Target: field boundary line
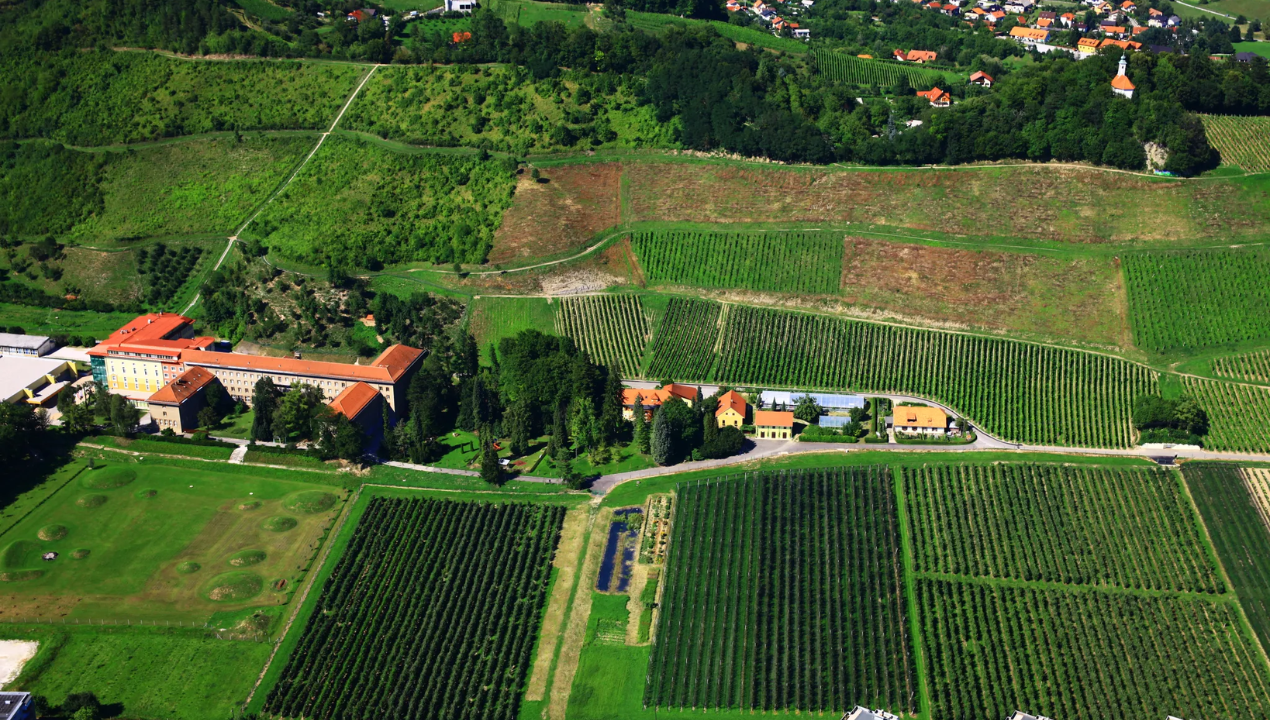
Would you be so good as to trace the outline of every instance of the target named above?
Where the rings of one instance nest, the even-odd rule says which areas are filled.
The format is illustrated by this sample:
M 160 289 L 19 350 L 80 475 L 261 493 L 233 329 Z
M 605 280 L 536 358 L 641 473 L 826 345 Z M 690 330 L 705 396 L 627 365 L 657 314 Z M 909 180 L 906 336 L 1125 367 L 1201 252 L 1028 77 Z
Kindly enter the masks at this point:
M 273 645 L 270 655 L 246 699 L 240 705 L 245 711 L 262 683 L 271 665 L 305 603 L 309 593 L 317 582 L 322 570 L 332 551 L 348 517 L 352 514 L 352 510 L 359 498 L 365 485 L 361 485 L 347 502 L 337 521 L 329 533 L 322 549 L 320 557 L 309 574 L 304 588 L 298 598 L 293 598 L 293 606 L 287 622 Z
M 933 710 L 930 698 L 925 664 L 924 641 L 917 597 L 915 562 L 913 556 L 913 545 L 907 508 L 907 500 L 903 476 L 904 469 L 897 466 L 888 466 L 892 479 L 896 500 L 896 512 L 900 538 L 903 581 L 905 598 L 909 616 L 910 631 L 912 638 L 918 697 L 918 717 L 931 718 Z
M 1062 582 L 974 576 L 946 573 L 915 571 L 914 575 L 916 579 L 985 586 L 997 588 L 1028 589 L 1042 591 L 1064 591 L 1068 592 L 1131 596 L 1135 597 L 1176 599 L 1207 602 L 1215 604 L 1232 603 L 1238 604 L 1238 599 L 1232 591 L 1219 594 L 1190 591 L 1158 590 L 1139 589 L 1116 586 L 1062 583 Z
M 373 64 L 346 100 L 328 129 L 319 135 L 317 143 L 281 185 L 268 197 L 255 210 L 227 240 L 227 245 L 216 264 L 208 273 L 217 272 L 240 235 L 290 184 L 322 146 L 325 140 L 334 130 L 365 84 L 381 65 Z M 183 315 L 191 311 L 201 297 L 200 291 L 181 312 Z
M 572 566 L 568 568 L 567 587 L 563 591 L 561 615 L 555 628 L 549 631 L 547 627 L 549 620 L 547 616 L 556 597 L 550 598 L 546 608 L 539 635 L 538 651 L 525 692 L 525 701 L 541 702 L 546 699 L 577 591 L 579 587 L 582 567 L 585 560 L 585 552 L 590 541 L 593 507 L 589 504 L 581 504 L 569 510 L 581 525 L 578 531 L 576 547 L 571 549 L 573 553 Z M 561 567 L 557 577 L 558 588 L 562 576 L 566 572 L 566 567 Z M 560 558 L 564 554 L 558 549 L 556 557 Z M 553 596 L 562 591 L 553 589 Z
M 607 539 L 607 522 L 612 519 L 612 509 L 601 508 L 596 512 L 589 514 L 587 541 L 584 546 L 573 597 L 568 613 L 547 694 L 544 720 L 565 720 L 573 683 L 585 642 L 592 604 L 590 583 L 597 577 L 604 543 Z M 606 532 L 595 533 L 597 525 Z

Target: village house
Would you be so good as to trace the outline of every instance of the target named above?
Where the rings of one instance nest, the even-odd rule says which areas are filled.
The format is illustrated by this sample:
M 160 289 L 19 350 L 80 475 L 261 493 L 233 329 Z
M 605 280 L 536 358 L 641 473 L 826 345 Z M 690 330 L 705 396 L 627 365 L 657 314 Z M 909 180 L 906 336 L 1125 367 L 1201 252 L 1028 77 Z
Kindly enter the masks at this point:
M 927 99 L 932 107 L 945 108 L 951 106 L 951 97 L 950 93 L 937 87 L 930 90 L 916 92 L 915 95 Z
M 1075 15 L 1071 12 L 1060 15 L 1058 19 L 1061 25 L 1068 28 L 1072 27 L 1076 21 Z
M 1077 44 L 1077 54 L 1082 58 L 1094 55 L 1098 52 L 1099 41 L 1094 38 L 1081 38 Z
M 176 433 L 186 433 L 192 431 L 198 427 L 197 415 L 206 405 L 206 391 L 207 387 L 218 382 L 215 375 L 202 367 L 194 367 L 181 374 L 150 397 L 148 403 L 151 419 L 160 430 L 171 430 Z
M 475 0 L 444 0 L 444 4 L 445 12 L 456 12 L 471 13 L 476 8 L 476 4 Z
M 987 88 L 991 88 L 994 81 L 993 77 L 981 71 L 977 71 L 970 76 L 969 81 L 972 84 Z
M 942 437 L 947 436 L 948 416 L 942 409 L 924 406 L 895 406 L 891 422 L 891 426 L 897 434 L 909 436 Z
M 1027 45 L 1034 45 L 1048 43 L 1050 36 L 1050 31 L 1046 29 L 1020 27 L 1016 26 L 1010 30 L 1010 36 L 1017 41 Z
M 1043 716 L 1036 716 L 1019 711 L 1017 711 L 1007 720 L 1051 720 L 1050 718 Z
M 656 408 L 673 397 L 681 399 L 691 408 L 700 398 L 700 389 L 695 386 L 673 383 L 669 383 L 660 388 L 623 388 L 623 418 L 628 421 L 634 421 L 634 407 L 637 396 L 645 412 L 645 419 L 650 421 Z
M 790 411 L 772 411 L 756 410 L 754 414 L 755 436 L 760 439 L 776 439 L 789 440 L 793 436 L 794 414 Z
M 715 413 L 717 427 L 721 428 L 728 427 L 735 427 L 739 429 L 744 423 L 747 409 L 747 404 L 743 396 L 733 390 L 730 390 L 718 398 L 718 406 Z

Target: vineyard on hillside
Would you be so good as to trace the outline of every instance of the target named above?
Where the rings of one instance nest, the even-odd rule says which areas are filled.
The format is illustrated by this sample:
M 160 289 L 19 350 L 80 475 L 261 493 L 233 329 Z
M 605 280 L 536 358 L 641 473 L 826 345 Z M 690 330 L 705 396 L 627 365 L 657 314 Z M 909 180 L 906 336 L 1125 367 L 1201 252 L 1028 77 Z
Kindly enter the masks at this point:
M 481 297 L 474 300 L 469 306 L 468 329 L 477 342 L 480 349 L 482 362 L 490 363 L 489 352 L 503 337 L 510 337 L 526 330 L 536 330 L 548 334 L 552 333 L 556 322 L 554 306 L 542 298 Z
M 1257 173 L 1270 172 L 1270 117 L 1247 117 L 1206 115 L 1200 114 L 1210 144 L 1219 151 L 1223 163 L 1240 167 L 1247 171 Z
M 1270 383 L 1270 349 L 1216 358 L 1213 362 L 1213 370 L 1219 376 L 1256 382 Z
M 1269 471 L 1241 468 L 1223 463 L 1191 463 L 1184 464 L 1183 474 L 1206 525 L 1209 534 L 1248 619 L 1263 645 L 1270 645 L 1270 566 L 1265 561 L 1270 555 L 1270 530 L 1267 526 L 1265 514 L 1270 508 L 1262 508 L 1260 513 L 1254 495 L 1264 496 L 1270 485 Z
M 951 405 L 991 433 L 1012 441 L 1071 446 L 1129 447 L 1133 438 L 1129 417 L 1133 400 L 1140 394 L 1155 392 L 1158 383 L 1154 371 L 1119 359 L 1071 350 L 945 332 L 910 329 L 828 317 L 733 305 L 724 323 L 718 368 L 707 378 L 704 363 L 680 364 L 655 356 L 653 364 L 667 369 L 651 375 L 672 377 L 681 381 L 708 380 L 741 385 L 917 394 Z
M 714 288 L 730 288 L 806 294 L 834 294 L 838 292 L 842 274 L 843 239 L 840 233 L 752 233 L 746 234 L 676 231 L 658 231 L 633 234 L 632 245 L 648 280 Z
M 680 381 L 709 379 L 715 359 L 714 351 L 718 340 L 720 318 L 722 307 L 719 303 L 675 297 L 670 299 L 666 312 L 656 332 L 653 344 L 653 356 L 645 376 L 660 379 L 667 378 Z
M 556 333 L 569 337 L 596 362 L 606 365 L 616 361 L 620 364 L 622 376 L 627 378 L 639 376 L 641 359 L 651 330 L 650 324 L 639 297 L 632 295 L 602 295 L 561 299 L 556 318 Z
M 758 473 L 728 480 L 680 486 L 661 612 L 647 678 L 645 706 L 842 712 L 860 703 L 906 713 L 917 711 L 914 662 L 906 619 L 893 480 L 889 468 L 877 466 L 787 473 Z
M 1263 248 L 1224 248 L 1130 253 L 1123 255 L 1123 267 L 1128 291 L 1131 323 L 1137 347 L 1154 352 L 1187 351 L 1270 337 L 1270 282 L 1270 250 Z
M 1166 471 L 1020 464 L 936 466 L 904 470 L 916 570 L 931 573 L 1143 589 L 1222 593 L 1226 590 L 1206 552 L 1189 502 L 1184 496 L 1174 474 Z
M 831 51 L 812 50 L 820 71 L 833 81 L 867 86 L 872 84 L 884 89 L 905 82 L 914 89 L 925 89 L 938 84 L 948 84 L 955 81 L 956 74 L 920 67 L 915 65 L 871 59 L 866 59 Z
M 1121 592 L 1053 590 L 919 579 L 917 586 L 933 716 L 945 720 L 976 720 L 1007 717 L 1017 709 L 1065 720 L 1139 720 L 1171 714 L 1181 717 L 1257 718 L 1270 716 L 1270 688 L 1263 658 L 1242 631 L 1237 605 L 1230 601 L 1213 602 L 1183 597 L 1143 596 Z
M 1209 420 L 1209 431 L 1204 441 L 1205 448 L 1211 450 L 1256 453 L 1270 452 L 1270 389 L 1233 383 L 1182 376 L 1181 380 L 1186 394 L 1192 396 L 1207 413 Z
M 517 717 L 565 508 L 548 505 L 467 503 L 441 500 L 373 498 L 357 526 L 276 686 L 266 698 L 265 714 L 321 720 L 346 717 L 422 719 L 457 718 L 513 720 Z

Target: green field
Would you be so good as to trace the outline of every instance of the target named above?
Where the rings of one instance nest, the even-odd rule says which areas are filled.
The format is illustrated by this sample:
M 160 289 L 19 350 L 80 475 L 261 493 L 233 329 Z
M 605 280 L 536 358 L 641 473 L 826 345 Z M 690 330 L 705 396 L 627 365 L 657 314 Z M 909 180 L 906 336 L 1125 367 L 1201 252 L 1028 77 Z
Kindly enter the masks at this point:
M 0 578 L 7 585 L 0 611 L 7 616 L 88 621 L 207 621 L 215 612 L 285 604 L 308 564 L 338 503 L 337 491 L 301 482 L 251 475 L 250 471 L 220 472 L 207 465 L 197 468 L 165 465 L 165 460 L 150 457 L 148 461 L 120 459 L 83 472 L 0 537 Z M 58 552 L 54 562 L 41 561 L 42 553 Z M 169 449 L 162 444 L 154 443 L 156 453 Z
M 312 264 L 359 268 L 374 260 L 397 263 L 418 260 L 479 263 L 487 256 L 504 211 L 511 203 L 514 176 L 500 160 L 479 161 L 475 156 L 424 152 L 398 152 L 377 144 L 335 134 L 331 136 L 304 169 L 243 234 L 260 239 L 279 257 Z
M 964 82 L 963 76 L 954 72 L 923 68 L 916 65 L 875 59 L 864 59 L 838 52 L 818 50 L 813 52 L 819 71 L 835 81 L 864 86 L 876 86 L 885 90 L 902 82 L 915 89 L 926 89 L 941 84 L 947 86 Z
M 232 716 L 246 697 L 272 649 L 268 643 L 216 638 L 214 632 L 156 628 L 14 626 L 0 628 L 0 637 L 7 639 L 36 640 L 42 647 L 11 687 L 42 695 L 55 704 L 63 702 L 69 693 L 93 691 L 105 706 L 122 705 L 121 717 L 155 720 L 222 720 Z
M 777 36 L 761 27 L 744 27 L 721 21 L 684 18 L 669 14 L 627 11 L 626 16 L 629 23 L 636 28 L 650 32 L 661 31 L 670 26 L 691 27 L 708 26 L 723 36 L 737 43 L 763 48 L 798 54 L 808 53 L 808 45 L 800 40 Z
M 634 233 L 631 244 L 649 281 L 713 288 L 728 288 L 808 294 L 836 294 L 842 281 L 843 237 L 836 233 L 773 233 L 733 234 L 675 231 Z
M 40 307 L 0 303 L 0 316 L 5 326 L 20 326 L 29 334 L 68 334 L 78 336 L 90 336 L 100 341 L 136 317 L 135 314 L 115 312 L 109 313 L 101 313 L 89 311 L 71 311 Z
M 275 4 L 267 0 L 234 0 L 237 4 L 251 14 L 269 20 L 278 21 L 287 19 L 292 15 L 293 11 L 289 9 Z
M 645 345 L 651 333 L 650 322 L 637 295 L 600 295 L 560 299 L 556 319 L 556 333 L 570 338 L 596 362 L 605 365 L 617 362 L 624 377 L 635 377 L 639 375 Z
M 1209 431 L 1204 440 L 1205 448 L 1210 450 L 1258 453 L 1270 452 L 1270 388 L 1184 376 L 1181 381 L 1185 394 L 1193 396 L 1209 417 Z
M 1265 521 L 1267 484 L 1270 478 L 1266 469 L 1241 468 L 1234 465 L 1218 463 L 1187 463 L 1183 470 L 1186 483 L 1206 525 L 1209 535 L 1251 625 L 1263 644 L 1270 642 L 1270 568 L 1264 560 L 1270 556 L 1270 530 Z
M 1055 445 L 1126 447 L 1133 443 L 1129 414 L 1133 399 L 1156 388 L 1156 374 L 1147 368 L 1107 356 L 985 337 L 913 329 L 739 305 L 724 306 L 721 321 L 719 304 L 674 298 L 656 334 L 647 376 L 690 382 L 713 381 L 733 385 L 916 394 L 946 403 L 993 434 L 1014 441 Z
M 1270 339 L 1270 314 L 1265 311 L 1270 302 L 1270 287 L 1264 280 L 1270 273 L 1270 250 L 1260 247 L 1138 253 L 1127 253 L 1123 258 L 1135 343 L 1142 349 L 1159 353 L 1196 350 L 1254 340 Z
M 926 573 L 1140 589 L 1219 593 L 1226 590 L 1205 550 L 1191 506 L 1172 472 L 1013 464 L 983 466 L 933 466 L 904 470 L 917 570 Z M 1031 537 L 1048 537 L 1047 554 L 1035 553 Z
M 1201 116 L 1210 145 L 1219 151 L 1223 164 L 1234 165 L 1250 172 L 1270 172 L 1270 118 L 1210 115 Z M 1270 44 L 1254 43 L 1266 53 L 1270 54 Z M 1270 9 L 1270 3 L 1265 4 Z
M 483 364 L 491 361 L 489 354 L 491 347 L 496 347 L 499 340 L 530 329 L 549 334 L 555 334 L 556 306 L 541 298 L 478 298 L 473 301 L 469 309 L 468 329 L 479 345 Z
M 1212 364 L 1214 373 L 1221 377 L 1263 383 L 1270 383 L 1270 349 L 1214 358 Z
M 16 138 L 41 137 L 79 146 L 99 146 L 226 130 L 259 130 L 326 129 L 366 68 L 353 65 L 305 62 L 227 62 L 178 60 L 151 53 L 100 51 L 53 56 L 56 61 L 18 53 L 0 64 L 8 77 L 57 77 L 55 88 L 50 91 L 32 82 L 13 85 L 15 96 L 0 109 L 0 136 Z

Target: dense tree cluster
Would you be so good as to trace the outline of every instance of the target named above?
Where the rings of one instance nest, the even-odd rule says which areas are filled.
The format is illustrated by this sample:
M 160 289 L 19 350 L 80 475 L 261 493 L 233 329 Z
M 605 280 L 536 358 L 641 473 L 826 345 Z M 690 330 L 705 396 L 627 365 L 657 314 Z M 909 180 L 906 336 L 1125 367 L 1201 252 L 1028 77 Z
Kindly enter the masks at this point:
M 1140 443 L 1163 442 L 1186 442 L 1194 444 L 1202 444 L 1202 437 L 1208 433 L 1208 415 L 1193 398 L 1187 397 L 1168 399 L 1152 395 L 1143 395 L 1136 399 L 1133 410 L 1133 424 L 1141 433 Z

